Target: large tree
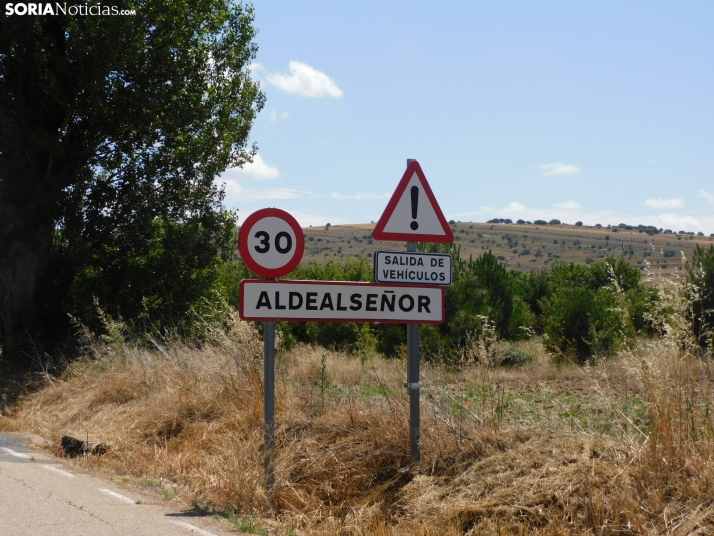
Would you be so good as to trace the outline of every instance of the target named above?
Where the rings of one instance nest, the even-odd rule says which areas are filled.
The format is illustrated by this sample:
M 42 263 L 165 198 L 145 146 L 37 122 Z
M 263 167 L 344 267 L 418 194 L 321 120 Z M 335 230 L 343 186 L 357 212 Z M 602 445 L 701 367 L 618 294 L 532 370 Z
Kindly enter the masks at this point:
M 263 104 L 263 94 L 249 76 L 249 66 L 256 52 L 252 9 L 228 0 L 142 1 L 116 2 L 118 9 L 135 9 L 135 16 L 100 16 L 64 15 L 24 16 L 0 14 L 0 340 L 4 364 L 22 370 L 29 368 L 38 355 L 55 352 L 67 332 L 63 321 L 75 295 L 98 294 L 100 305 L 119 315 L 131 316 L 145 297 L 147 284 L 159 289 L 153 307 L 171 312 L 172 303 L 204 276 L 229 237 L 232 218 L 222 207 L 222 192 L 214 186 L 214 177 L 226 168 L 244 163 L 253 153 L 246 145 L 253 119 Z

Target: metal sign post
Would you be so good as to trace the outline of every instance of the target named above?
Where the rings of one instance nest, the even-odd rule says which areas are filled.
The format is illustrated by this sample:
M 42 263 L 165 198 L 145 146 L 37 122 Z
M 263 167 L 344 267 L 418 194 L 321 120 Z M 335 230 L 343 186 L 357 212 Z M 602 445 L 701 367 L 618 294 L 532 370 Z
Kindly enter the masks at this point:
M 413 463 L 420 461 L 420 387 L 421 385 L 419 368 L 420 350 L 419 346 L 420 324 L 407 324 L 407 384 L 409 396 L 410 414 L 410 461 Z M 407 242 L 407 251 L 417 251 L 417 242 Z
M 273 456 L 275 447 L 274 441 L 275 427 L 275 368 L 274 364 L 275 358 L 275 322 L 263 322 L 264 352 L 264 438 L 265 450 L 264 467 L 266 478 L 266 489 L 271 510 L 275 508 L 274 485 L 274 460 Z
M 378 266 L 379 259 L 375 260 L 375 280 L 412 284 L 420 279 L 423 284 L 448 285 L 451 281 L 451 264 L 434 259 L 437 264 L 430 266 L 428 271 L 423 265 L 424 258 L 415 257 L 417 250 L 417 242 L 450 243 L 454 242 L 454 235 L 442 212 L 419 164 L 415 159 L 407 159 L 407 165 L 404 174 L 373 231 L 371 236 L 376 240 L 403 240 L 407 242 L 407 251 L 410 255 L 402 257 L 397 254 L 390 257 L 388 253 L 383 265 Z M 420 410 L 419 401 L 421 384 L 419 370 L 419 323 L 407 324 L 407 385 L 410 402 L 410 459 L 412 463 L 420 461 Z M 423 270 L 411 269 L 398 269 L 402 265 L 411 266 L 413 262 Z M 431 266 L 444 269 L 431 270 Z M 388 265 L 397 266 L 393 271 Z
M 274 208 L 265 208 L 252 213 L 245 221 L 241 227 L 238 239 L 238 247 L 243 261 L 248 268 L 258 274 L 271 279 L 285 275 L 294 269 L 299 264 L 304 252 L 304 234 L 296 219 L 285 211 Z M 274 493 L 275 481 L 274 461 L 275 441 L 275 321 L 270 320 L 263 322 L 264 356 L 264 441 L 265 451 L 264 466 L 268 499 L 271 509 L 275 509 L 275 497 Z
M 413 463 L 420 461 L 420 385 L 421 387 L 419 366 L 420 352 L 420 342 L 419 338 L 420 332 L 419 324 L 407 325 L 407 386 L 409 395 L 410 415 L 410 461 Z M 417 242 L 407 242 L 407 252 L 417 252 Z M 412 194 L 412 217 L 416 219 L 418 205 Z M 413 160 L 415 159 L 407 159 L 407 169 Z
M 247 267 L 267 280 L 241 280 L 239 310 L 241 320 L 263 321 L 264 353 L 264 430 L 266 490 L 270 507 L 275 509 L 275 322 L 279 319 L 286 321 L 351 322 L 395 322 L 407 324 L 407 383 L 410 411 L 409 427 L 410 459 L 412 463 L 420 461 L 420 324 L 442 324 L 445 320 L 445 299 L 444 286 L 451 284 L 452 262 L 449 255 L 417 253 L 417 242 L 453 243 L 454 236 L 417 161 L 409 158 L 405 172 L 372 234 L 375 240 L 406 240 L 408 252 L 384 252 L 375 259 L 375 283 L 324 281 L 278 281 L 274 279 L 287 274 L 299 264 L 304 251 L 304 234 L 297 221 L 287 212 L 273 208 L 262 209 L 250 215 L 242 225 L 238 239 L 239 252 Z

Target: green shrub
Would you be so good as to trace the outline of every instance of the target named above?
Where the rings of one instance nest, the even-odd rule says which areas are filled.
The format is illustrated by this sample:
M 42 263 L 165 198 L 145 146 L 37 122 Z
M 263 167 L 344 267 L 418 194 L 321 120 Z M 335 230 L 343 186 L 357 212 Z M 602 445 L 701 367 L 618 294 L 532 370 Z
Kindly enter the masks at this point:
M 460 246 L 449 245 L 421 244 L 420 248 L 424 250 L 451 254 L 454 261 L 453 284 L 446 288 L 446 320 L 444 324 L 425 330 L 421 345 L 427 355 L 439 360 L 448 362 L 461 359 L 461 351 L 482 327 L 485 319 L 493 324 L 496 336 L 509 340 L 526 338 L 536 319 L 527 301 L 517 295 L 523 285 L 519 281 L 523 276 L 518 272 L 508 270 L 490 251 L 467 261 L 460 258 Z
M 646 320 L 646 313 L 652 310 L 653 304 L 657 297 L 657 291 L 653 288 L 640 285 L 627 291 L 625 294 L 626 305 L 632 327 L 637 333 L 642 333 L 650 335 L 654 334 L 654 330 L 652 324 Z
M 533 319 L 529 326 L 538 334 L 542 334 L 543 330 L 543 312 L 541 306 L 541 300 L 550 294 L 551 286 L 551 270 L 544 268 L 537 271 L 534 270 L 527 274 L 519 272 L 512 272 L 514 283 L 514 290 L 516 294 L 528 308 L 533 315 Z
M 612 285 L 614 282 L 624 292 L 637 288 L 640 284 L 641 278 L 640 270 L 631 266 L 628 261 L 623 258 L 615 258 L 609 255 L 606 260 L 602 262 L 596 262 L 587 267 L 584 273 L 584 283 L 586 287 L 593 290 Z
M 298 323 L 286 323 L 286 329 L 296 341 L 321 345 L 327 348 L 340 350 L 355 351 L 357 342 L 362 328 L 359 323 L 349 322 L 320 322 Z M 373 281 L 373 270 L 366 256 L 358 259 L 348 259 L 342 264 L 333 259 L 329 259 L 324 265 L 315 263 L 299 266 L 287 276 L 287 279 L 298 280 L 340 281 L 369 282 Z
M 501 341 L 494 347 L 494 364 L 507 367 L 524 365 L 534 361 L 535 356 L 524 348 L 520 342 Z
M 231 252 L 235 215 L 226 211 L 220 211 L 203 221 L 199 217 L 189 218 L 180 223 L 166 218 L 154 218 L 146 227 L 118 231 L 105 238 L 104 243 L 84 252 L 84 265 L 75 274 L 66 299 L 68 312 L 94 332 L 103 333 L 103 321 L 97 314 L 97 306 L 110 318 L 121 319 L 138 332 L 174 332 L 189 339 L 200 334 L 204 321 L 219 314 L 225 302 L 220 282 L 225 263 Z
M 373 281 L 373 269 L 369 261 L 365 256 L 358 259 L 346 259 L 343 265 L 331 258 L 324 264 L 313 263 L 308 265 L 300 265 L 287 276 L 286 279 L 297 280 L 343 281 L 365 282 L 369 282 Z
M 544 312 L 544 343 L 547 349 L 556 354 L 556 358 L 563 361 L 582 362 L 595 355 L 601 356 L 610 355 L 622 347 L 630 330 L 627 325 L 627 321 L 618 305 L 615 295 L 610 289 L 605 288 L 593 290 L 579 286 L 561 286 L 551 297 L 544 299 L 542 305 Z
M 250 271 L 242 261 L 232 261 L 224 263 L 217 268 L 217 286 L 224 296 L 227 302 L 237 310 L 239 307 L 239 290 L 241 280 L 257 278 L 259 277 Z
M 694 249 L 692 261 L 686 263 L 687 281 L 689 288 L 690 299 L 692 303 L 691 314 L 692 329 L 701 346 L 706 347 L 712 344 L 714 325 L 714 245 L 710 245 L 707 250 L 698 245 Z

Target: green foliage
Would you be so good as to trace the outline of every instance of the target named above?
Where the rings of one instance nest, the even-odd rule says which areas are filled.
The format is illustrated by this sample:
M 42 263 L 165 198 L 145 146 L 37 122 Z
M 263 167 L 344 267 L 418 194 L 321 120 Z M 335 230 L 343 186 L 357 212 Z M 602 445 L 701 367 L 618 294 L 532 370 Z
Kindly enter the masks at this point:
M 551 270 L 544 268 L 537 271 L 532 271 L 527 274 L 517 272 L 513 272 L 515 291 L 520 298 L 528 307 L 535 317 L 531 327 L 535 332 L 539 334 L 543 332 L 543 311 L 541 307 L 541 300 L 551 293 Z
M 186 325 L 188 312 L 212 297 L 218 258 L 225 255 L 234 217 L 221 208 L 223 192 L 213 184 L 214 178 L 226 168 L 246 163 L 254 152 L 246 148 L 250 128 L 265 99 L 247 70 L 257 52 L 252 8 L 227 0 L 187 1 L 180 4 L 150 0 L 119 3 L 118 8 L 136 8 L 136 17 L 22 17 L 0 14 L 0 339 L 4 358 L 21 362 L 28 351 L 22 343 L 31 339 L 35 352 L 61 343 L 70 333 L 66 312 L 72 312 L 91 325 L 95 298 L 109 314 L 132 322 Z
M 387 356 L 396 356 L 405 355 L 404 349 L 406 342 L 406 325 L 394 323 L 382 323 L 373 327 L 377 337 L 377 350 L 381 353 Z
M 626 308 L 628 312 L 631 325 L 636 333 L 641 333 L 650 335 L 654 335 L 654 326 L 646 320 L 646 314 L 653 310 L 654 302 L 657 298 L 657 292 L 655 288 L 639 285 L 630 289 L 625 292 Z
M 232 512 L 227 512 L 227 521 L 232 524 L 237 529 L 245 533 L 263 536 L 267 536 L 268 532 L 258 525 L 255 518 L 250 518 L 238 515 Z
M 604 262 L 593 263 L 585 269 L 584 278 L 584 287 L 594 290 L 615 284 L 621 290 L 625 292 L 635 288 L 639 285 L 641 278 L 640 270 L 631 266 L 628 261 L 623 258 L 616 258 L 609 256 Z
M 217 269 L 229 251 L 232 238 L 233 216 L 230 212 L 217 211 L 211 214 L 216 220 L 216 226 L 203 226 L 200 221 L 173 222 L 162 219 L 154 220 L 144 236 L 119 244 L 123 236 L 119 233 L 108 236 L 99 253 L 95 250 L 75 276 L 67 298 L 69 312 L 95 331 L 102 331 L 102 319 L 97 317 L 95 304 L 99 304 L 105 313 L 114 317 L 127 319 L 142 331 L 157 331 L 175 330 L 181 335 L 190 336 L 194 333 L 195 315 L 209 322 L 207 316 L 215 312 L 221 301 L 221 294 L 216 290 Z
M 369 324 L 365 323 L 360 326 L 358 336 L 355 344 L 355 348 L 363 368 L 366 363 L 375 357 L 377 349 L 377 338 L 374 331 Z
M 712 346 L 714 331 L 714 245 L 710 245 L 708 250 L 697 245 L 693 253 L 692 261 L 686 263 L 687 281 L 690 286 L 689 294 L 692 303 L 691 314 L 692 330 L 702 346 Z
M 581 362 L 595 355 L 602 356 L 610 355 L 626 344 L 633 344 L 636 331 L 646 329 L 644 314 L 654 295 L 640 285 L 641 273 L 624 259 L 609 257 L 603 262 L 595 262 L 584 266 L 559 262 L 555 263 L 549 272 L 544 270 L 528 278 L 525 288 L 530 291 L 528 295 L 531 301 L 537 296 L 537 305 L 546 347 L 560 359 Z
M 437 360 L 452 361 L 458 359 L 459 351 L 475 333 L 479 333 L 486 318 L 493 323 L 497 336 L 506 339 L 526 338 L 528 329 L 535 321 L 535 316 L 526 302 L 517 292 L 522 288 L 519 273 L 510 271 L 489 251 L 474 259 L 465 260 L 460 257 L 460 245 L 419 244 L 421 250 L 451 254 L 454 261 L 452 285 L 446 288 L 446 322 L 438 327 L 424 330 L 421 344 L 427 356 Z
M 503 366 L 517 366 L 524 365 L 534 360 L 534 355 L 528 352 L 519 342 L 501 341 L 494 350 L 494 360 L 496 365 Z
M 468 359 L 485 359 L 495 365 L 515 365 L 527 362 L 533 358 L 512 342 L 530 337 L 534 333 L 543 333 L 546 347 L 560 359 L 581 362 L 593 356 L 608 356 L 624 346 L 633 344 L 636 332 L 650 329 L 644 319 L 653 302 L 654 292 L 640 284 L 640 272 L 622 259 L 609 258 L 604 262 L 579 265 L 557 262 L 551 268 L 527 273 L 507 269 L 490 251 L 469 260 L 460 258 L 460 246 L 452 244 L 419 244 L 419 250 L 451 254 L 454 261 L 453 284 L 445 289 L 446 320 L 442 325 L 422 325 L 420 340 L 423 357 L 441 363 L 458 363 Z M 315 343 L 329 348 L 342 349 L 356 353 L 364 363 L 376 351 L 389 355 L 402 355 L 406 336 L 405 326 L 400 324 L 312 323 L 285 323 L 285 341 Z M 366 258 L 340 264 L 332 259 L 324 265 L 316 264 L 300 267 L 291 274 L 290 279 L 371 281 L 373 272 Z M 237 288 L 237 283 L 225 283 L 234 277 L 248 275 L 244 268 L 233 266 L 223 271 L 219 279 L 223 288 Z
M 326 264 L 320 264 L 314 263 L 307 265 L 300 265 L 285 278 L 295 280 L 347 281 L 361 282 L 369 282 L 373 281 L 373 270 L 367 257 L 361 257 L 358 259 L 348 259 L 342 264 L 333 259 L 329 259 Z
M 286 345 L 298 342 L 317 344 L 332 349 L 355 351 L 362 328 L 362 324 L 351 322 L 311 322 L 307 323 L 291 322 L 281 324 Z M 358 259 L 348 259 L 342 264 L 331 258 L 323 265 L 315 263 L 299 266 L 286 277 L 292 280 L 307 280 L 373 282 L 373 271 L 367 258 L 363 257 Z M 234 270 L 245 273 L 245 268 Z
M 606 288 L 595 290 L 580 286 L 563 285 L 551 296 L 543 300 L 542 306 L 545 318 L 544 325 L 544 343 L 547 349 L 555 353 L 559 360 L 581 362 L 595 355 L 601 356 L 610 355 L 620 348 L 624 342 L 627 329 L 626 321 L 611 290 Z
M 257 276 L 251 272 L 243 262 L 236 261 L 234 262 L 225 262 L 218 266 L 217 273 L 216 286 L 225 297 L 228 303 L 236 309 L 239 309 L 239 292 L 240 282 L 244 279 L 248 279 L 257 278 Z
M 311 322 L 307 323 L 290 323 L 293 333 L 298 341 L 316 344 L 334 350 L 349 350 L 353 349 L 359 335 L 360 327 L 358 323 L 350 322 Z

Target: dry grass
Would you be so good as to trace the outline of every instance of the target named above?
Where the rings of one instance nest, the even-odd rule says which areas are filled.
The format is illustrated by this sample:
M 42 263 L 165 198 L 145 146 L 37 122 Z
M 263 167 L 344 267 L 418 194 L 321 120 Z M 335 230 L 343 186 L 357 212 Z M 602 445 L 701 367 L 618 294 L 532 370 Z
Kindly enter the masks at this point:
M 176 496 L 212 510 L 250 516 L 270 533 L 341 534 L 702 534 L 714 532 L 714 479 L 711 372 L 708 362 L 684 354 L 667 340 L 643 342 L 639 351 L 594 368 L 554 367 L 542 356 L 523 368 L 505 369 L 471 366 L 456 370 L 424 366 L 422 409 L 422 461 L 410 467 L 407 439 L 408 401 L 404 388 L 405 362 L 375 358 L 362 365 L 356 357 L 306 346 L 279 354 L 277 368 L 276 426 L 276 513 L 270 513 L 264 491 L 262 439 L 262 342 L 252 326 L 236 320 L 231 333 L 198 350 L 176 341 L 158 344 L 149 352 L 121 342 L 95 343 L 93 359 L 72 365 L 63 378 L 26 397 L 2 421 L 3 428 L 28 430 L 58 442 L 63 434 L 88 435 L 112 445 L 109 454 L 74 461 L 162 488 L 166 498 Z

